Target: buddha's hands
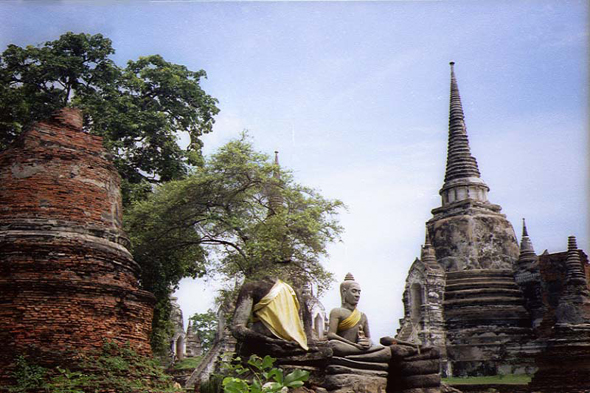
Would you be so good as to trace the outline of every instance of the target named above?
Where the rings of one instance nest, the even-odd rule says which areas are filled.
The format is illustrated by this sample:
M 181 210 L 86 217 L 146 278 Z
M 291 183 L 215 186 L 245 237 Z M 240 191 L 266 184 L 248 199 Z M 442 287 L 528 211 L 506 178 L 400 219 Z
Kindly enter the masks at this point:
M 359 349 L 364 350 L 369 349 L 372 345 L 372 343 L 370 339 L 365 337 L 360 339 L 359 340 L 356 345 Z

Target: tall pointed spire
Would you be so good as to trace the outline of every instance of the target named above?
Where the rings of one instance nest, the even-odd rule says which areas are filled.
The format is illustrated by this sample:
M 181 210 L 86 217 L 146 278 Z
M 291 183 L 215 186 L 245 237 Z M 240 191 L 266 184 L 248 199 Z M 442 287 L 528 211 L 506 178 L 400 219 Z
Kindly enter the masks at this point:
M 480 178 L 480 174 L 476 159 L 471 155 L 459 90 L 454 70 L 454 62 L 451 62 L 450 112 L 449 115 L 449 129 L 446 170 L 443 188 L 440 193 L 443 198 L 443 206 L 453 202 L 467 199 L 471 199 L 485 202 L 487 199 L 487 192 L 489 188 Z
M 451 62 L 451 78 L 450 101 L 449 128 L 449 133 L 447 163 L 445 177 L 445 182 L 458 178 L 481 177 L 476 160 L 471 154 L 466 129 L 463 110 L 457 82 L 454 71 L 454 62 Z

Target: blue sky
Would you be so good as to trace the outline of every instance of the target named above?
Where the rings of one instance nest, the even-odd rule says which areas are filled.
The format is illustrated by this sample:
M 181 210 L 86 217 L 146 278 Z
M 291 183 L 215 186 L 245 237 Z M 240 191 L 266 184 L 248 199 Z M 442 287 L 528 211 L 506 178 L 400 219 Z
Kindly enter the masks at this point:
M 393 335 L 402 314 L 401 296 L 407 271 L 424 240 L 424 224 L 431 216 L 430 210 L 439 206 L 446 154 L 450 60 L 455 62 L 472 152 L 477 159 L 483 180 L 491 187 L 490 200 L 502 206 L 520 238 L 520 218 L 525 217 L 536 252 L 565 250 L 568 235 L 577 235 L 578 245 L 588 251 L 588 7 L 584 1 L 462 1 L 330 2 L 144 2 L 4 1 L 0 3 L 0 44 L 28 45 L 56 39 L 65 31 L 100 33 L 112 39 L 119 65 L 143 55 L 160 54 L 167 60 L 208 72 L 203 88 L 221 101 L 214 132 L 204 138 L 207 154 L 248 128 L 258 149 L 268 153 L 279 149 L 281 164 L 293 170 L 299 182 L 320 189 L 325 196 L 342 199 L 350 208 L 340 219 L 346 230 L 342 243 L 332 246 L 326 265 L 340 280 L 350 270 L 364 288 L 360 307 L 370 317 L 374 336 Z M 185 315 L 208 309 L 212 284 L 184 282 L 178 293 Z M 336 287 L 323 300 L 327 309 L 339 305 Z

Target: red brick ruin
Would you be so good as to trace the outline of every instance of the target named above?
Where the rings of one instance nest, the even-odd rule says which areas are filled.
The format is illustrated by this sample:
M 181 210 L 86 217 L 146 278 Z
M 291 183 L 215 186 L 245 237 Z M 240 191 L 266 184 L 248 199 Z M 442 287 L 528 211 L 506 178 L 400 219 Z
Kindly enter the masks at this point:
M 39 363 L 47 365 L 58 364 L 71 355 L 99 349 L 105 340 L 128 344 L 140 354 L 151 355 L 149 340 L 154 301 L 153 295 L 138 288 L 139 267 L 128 252 L 129 241 L 122 229 L 122 210 L 119 176 L 114 166 L 108 159 L 100 137 L 82 131 L 82 116 L 79 110 L 67 108 L 58 112 L 49 120 L 36 124 L 22 135 L 14 145 L 0 154 L 0 341 L 3 347 L 0 353 L 0 381 L 9 377 L 15 357 L 20 354 L 32 354 Z

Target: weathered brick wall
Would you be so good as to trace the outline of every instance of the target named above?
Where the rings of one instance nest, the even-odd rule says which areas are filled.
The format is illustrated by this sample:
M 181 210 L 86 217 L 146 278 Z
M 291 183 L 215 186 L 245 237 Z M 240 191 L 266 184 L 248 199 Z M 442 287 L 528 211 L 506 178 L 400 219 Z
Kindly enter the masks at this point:
M 72 353 L 101 348 L 104 339 L 124 343 L 129 342 L 140 354 L 150 354 L 149 337 L 154 301 L 153 295 L 137 288 L 138 267 L 127 250 L 128 241 L 121 227 L 121 211 L 120 180 L 116 170 L 107 157 L 100 138 L 83 132 L 80 112 L 74 109 L 64 109 L 49 120 L 35 125 L 10 148 L 0 154 L 0 341 L 3 347 L 0 353 L 0 380 L 7 377 L 16 354 L 33 351 L 44 364 L 58 364 Z

